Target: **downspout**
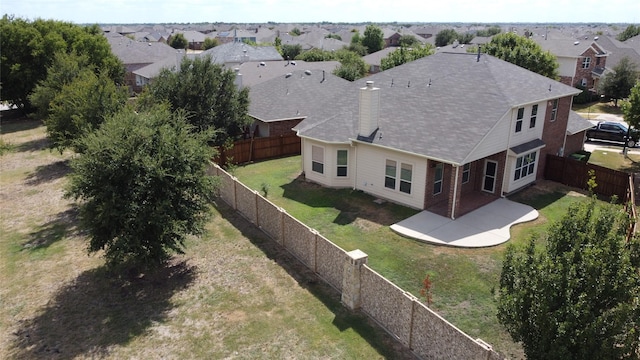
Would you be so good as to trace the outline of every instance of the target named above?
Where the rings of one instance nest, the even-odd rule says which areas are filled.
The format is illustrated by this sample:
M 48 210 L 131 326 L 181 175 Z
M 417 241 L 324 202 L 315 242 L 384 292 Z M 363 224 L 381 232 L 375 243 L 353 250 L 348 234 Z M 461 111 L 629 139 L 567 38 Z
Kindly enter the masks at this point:
M 352 141 L 350 146 L 354 148 L 354 177 L 353 190 L 357 190 L 358 179 L 357 174 L 357 167 L 358 163 L 357 156 L 357 146 L 354 146 L 354 144 Z
M 450 216 L 452 220 L 455 220 L 456 201 L 457 199 L 458 186 L 459 170 L 460 166 L 455 166 L 456 170 L 454 187 L 453 198 L 453 202 L 452 207 L 451 216 Z

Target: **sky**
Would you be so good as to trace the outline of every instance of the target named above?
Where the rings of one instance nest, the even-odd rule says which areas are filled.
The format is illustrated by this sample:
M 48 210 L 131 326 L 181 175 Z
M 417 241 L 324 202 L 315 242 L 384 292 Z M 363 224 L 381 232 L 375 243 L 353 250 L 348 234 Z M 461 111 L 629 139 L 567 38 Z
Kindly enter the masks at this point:
M 131 0 L 0 0 L 0 9 L 2 13 L 29 20 L 40 18 L 67 21 L 79 24 L 204 23 L 264 23 L 268 22 L 287 23 L 331 22 L 354 23 L 360 22 L 437 23 L 597 23 L 640 23 L 640 0 L 634 0 L 491 0 L 487 1 L 469 0 L 353 0 L 349 1 L 335 0 Z

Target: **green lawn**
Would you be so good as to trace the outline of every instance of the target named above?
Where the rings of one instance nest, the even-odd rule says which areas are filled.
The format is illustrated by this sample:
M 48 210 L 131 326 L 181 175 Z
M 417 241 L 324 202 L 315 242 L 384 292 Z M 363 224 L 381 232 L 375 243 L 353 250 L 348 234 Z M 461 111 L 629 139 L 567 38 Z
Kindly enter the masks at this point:
M 589 163 L 620 171 L 629 172 L 640 172 L 640 155 L 634 154 L 627 154 L 626 156 L 622 154 L 620 149 L 602 150 L 597 150 L 593 151 L 589 159 Z
M 374 198 L 361 192 L 348 189 L 328 189 L 305 181 L 300 176 L 301 158 L 296 156 L 241 166 L 233 170 L 233 174 L 249 187 L 258 190 L 268 186 L 268 198 L 297 218 L 346 250 L 360 249 L 369 255 L 369 265 L 397 285 L 419 297 L 423 279 L 428 273 L 433 283 L 432 307 L 447 319 L 474 338 L 481 338 L 491 344 L 499 351 L 512 358 L 521 358 L 523 354 L 520 346 L 512 342 L 509 336 L 496 319 L 495 291 L 498 287 L 503 253 L 507 245 L 481 249 L 463 249 L 435 246 L 404 238 L 392 232 L 388 226 L 414 214 L 416 210 L 389 203 L 378 204 L 373 202 Z M 522 244 L 533 234 L 540 234 L 546 229 L 549 219 L 560 217 L 571 202 L 585 198 L 561 186 L 552 185 L 548 188 L 536 187 L 520 193 L 512 199 L 531 205 L 540 211 L 541 217 L 533 222 L 516 226 L 512 230 L 512 239 L 509 243 Z
M 618 102 L 618 107 L 615 107 L 613 102 L 603 102 L 597 101 L 593 102 L 584 104 L 573 104 L 573 110 L 582 114 L 586 114 L 590 119 L 596 118 L 600 114 L 610 114 L 621 115 L 622 111 Z

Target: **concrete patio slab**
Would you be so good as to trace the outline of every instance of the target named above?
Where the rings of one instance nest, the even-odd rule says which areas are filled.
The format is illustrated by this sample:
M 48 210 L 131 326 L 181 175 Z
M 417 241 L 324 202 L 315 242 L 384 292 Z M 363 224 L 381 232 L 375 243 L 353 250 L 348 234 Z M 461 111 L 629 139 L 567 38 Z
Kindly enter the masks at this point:
M 538 216 L 538 212 L 530 206 L 514 202 L 504 198 L 501 198 L 454 220 L 427 211 L 423 211 L 398 223 L 391 225 L 393 231 L 403 236 L 426 242 L 440 245 L 471 248 L 495 246 L 504 243 L 510 239 L 510 227 L 519 223 L 535 220 Z

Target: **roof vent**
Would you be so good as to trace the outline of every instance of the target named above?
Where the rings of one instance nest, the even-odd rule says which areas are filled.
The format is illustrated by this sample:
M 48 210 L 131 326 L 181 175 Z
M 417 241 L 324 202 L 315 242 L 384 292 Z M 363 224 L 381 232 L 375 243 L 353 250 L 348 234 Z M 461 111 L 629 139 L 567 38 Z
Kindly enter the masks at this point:
M 292 76 L 292 73 L 287 73 L 285 76 L 285 78 L 288 78 Z
M 579 41 L 575 41 L 574 44 L 574 45 L 578 45 L 580 42 Z
M 600 37 L 596 36 L 595 35 L 594 40 L 598 40 L 599 38 Z
M 309 70 L 305 70 L 304 74 L 305 73 L 306 75 L 310 75 L 313 73 Z
M 260 66 L 266 66 L 266 63 L 264 62 L 260 62 Z
M 294 66 L 296 65 L 296 62 L 295 61 L 291 61 L 290 64 Z

